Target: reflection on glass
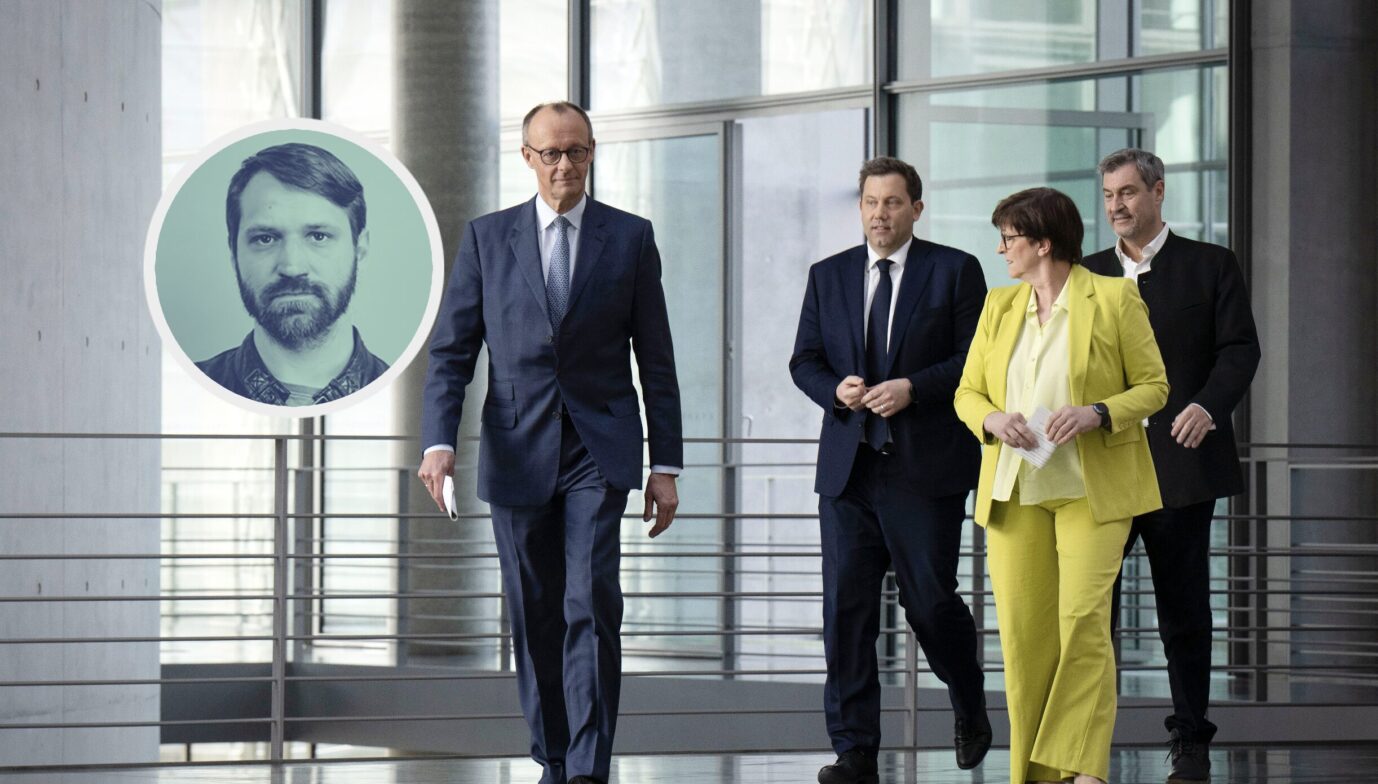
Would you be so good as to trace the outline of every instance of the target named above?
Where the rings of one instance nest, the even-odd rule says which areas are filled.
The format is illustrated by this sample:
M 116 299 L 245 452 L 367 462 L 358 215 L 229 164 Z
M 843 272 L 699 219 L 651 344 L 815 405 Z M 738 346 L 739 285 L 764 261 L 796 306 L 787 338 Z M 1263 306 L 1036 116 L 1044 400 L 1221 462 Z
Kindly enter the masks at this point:
M 994 205 L 1010 192 L 1045 184 L 1069 193 L 1081 212 L 1086 228 L 1085 253 L 1110 247 L 1116 239 L 1106 224 L 1096 167 L 1100 157 L 1124 146 L 1141 146 L 1156 152 L 1166 163 L 1165 220 L 1175 233 L 1224 245 L 1228 240 L 1226 69 L 1218 66 L 1149 71 L 1141 75 L 1108 77 L 1056 85 L 1035 84 L 935 94 L 917 93 L 901 96 L 899 108 L 899 155 L 915 164 L 925 178 L 926 211 L 920 224 L 920 235 L 973 252 L 981 261 L 990 287 L 1012 284 L 997 250 L 998 234 L 988 221 Z M 1151 594 L 1151 584 L 1145 563 L 1127 562 L 1123 628 L 1152 628 L 1155 620 Z M 1122 662 L 1163 666 L 1165 659 L 1157 634 L 1150 632 L 1125 635 Z M 1165 673 L 1161 670 L 1126 670 L 1123 675 L 1124 694 L 1158 697 L 1170 696 Z M 1228 683 L 1223 679 L 1212 685 L 1213 696 L 1225 696 Z M 1218 614 L 1223 613 L 1225 595 L 1211 598 Z M 1040 95 L 1048 102 L 1041 110 L 1037 104 Z
M 1228 46 L 1228 0 L 1141 0 L 1140 23 L 1134 27 L 1138 36 L 1134 55 L 1152 55 Z
M 1095 0 L 1052 0 L 1034 3 L 1012 3 L 993 0 L 921 0 L 898 3 L 898 67 L 900 79 L 927 78 L 1043 67 L 1095 61 L 1096 57 L 1097 14 Z
M 685 137 L 599 144 L 596 155 L 594 193 L 600 201 L 652 220 L 663 266 L 662 278 L 672 330 L 686 438 L 723 437 L 724 339 L 724 276 L 720 146 L 718 136 Z M 650 541 L 638 515 L 635 521 L 624 521 L 622 583 L 626 592 L 651 591 L 677 593 L 720 590 L 721 572 L 715 559 L 692 557 L 647 557 L 663 549 L 716 550 L 722 541 L 718 519 L 682 517 L 666 535 Z M 628 632 L 713 630 L 720 623 L 719 601 L 709 598 L 628 599 L 623 627 Z M 685 444 L 686 469 L 678 483 L 681 515 L 717 514 L 722 511 L 722 447 L 718 444 Z M 680 661 L 631 665 L 626 668 L 717 666 L 703 657 L 716 653 L 722 641 L 714 636 L 657 637 L 637 636 L 626 639 L 627 656 L 679 656 Z M 628 507 L 638 514 L 645 504 L 640 493 L 633 492 Z
M 787 373 L 810 264 L 861 242 L 856 176 L 866 154 L 866 121 L 863 109 L 832 112 L 747 119 L 740 122 L 740 190 L 733 201 L 740 206 L 740 309 L 736 314 L 742 338 L 734 360 L 740 388 L 740 435 L 760 439 L 817 439 L 821 410 L 793 386 Z M 751 444 L 740 447 L 737 496 L 741 513 L 752 515 L 733 524 L 739 551 L 753 555 L 737 559 L 737 590 L 745 593 L 822 591 L 817 555 L 784 555 L 818 551 L 817 498 L 813 491 L 816 444 L 799 444 Z M 736 670 L 823 669 L 823 648 L 819 635 L 742 635 L 737 641 Z M 791 600 L 743 598 L 736 602 L 737 627 L 749 630 L 818 628 L 821 623 L 821 598 Z M 819 680 L 821 676 L 779 675 L 782 680 Z
M 169 181 L 204 144 L 246 123 L 301 115 L 303 3 L 299 0 L 166 0 L 162 5 L 163 179 Z M 162 441 L 162 506 L 164 513 L 219 514 L 225 517 L 205 519 L 164 519 L 163 553 L 221 553 L 254 554 L 271 552 L 272 531 L 270 523 L 233 516 L 239 514 L 265 514 L 273 512 L 272 441 L 175 439 Z M 162 431 L 168 433 L 280 434 L 294 431 L 294 421 L 248 413 L 203 390 L 166 351 L 162 363 Z M 217 635 L 240 637 L 269 634 L 271 603 L 259 600 L 169 601 L 162 604 L 162 631 L 165 636 Z M 187 560 L 166 560 L 161 567 L 162 591 L 169 594 L 240 593 L 262 595 L 271 585 L 271 567 L 267 561 Z M 270 657 L 268 643 L 165 643 L 160 654 L 164 663 L 196 661 L 261 661 Z
M 1165 218 L 1180 235 L 1223 242 L 1227 236 L 1226 154 L 1225 67 L 1179 69 L 1050 85 L 1040 84 L 901 96 L 899 108 L 899 151 L 925 176 L 927 209 L 919 226 L 935 241 L 960 247 L 979 257 L 992 287 L 1009 281 L 1003 260 L 995 251 L 996 240 L 988 215 L 1000 198 L 1022 188 L 1045 184 L 1066 191 L 1076 202 L 1086 224 L 1086 253 L 1108 247 L 1116 240 L 1103 219 L 1097 163 L 1102 155 L 1130 144 L 1151 148 L 1167 164 L 1169 197 L 1164 204 Z M 1048 102 L 1042 111 L 1037 106 L 1040 96 Z
M 568 4 L 567 0 L 504 0 L 500 8 L 499 75 L 501 98 L 501 115 L 505 120 L 520 119 L 535 104 L 567 98 L 568 91 Z
M 386 147 L 390 145 L 393 104 L 393 0 L 327 0 L 323 10 L 324 31 L 321 57 L 322 119 L 340 124 L 365 135 Z
M 907 0 L 898 4 L 898 76 L 901 80 L 935 78 L 1077 64 L 1139 56 L 1188 52 L 1228 46 L 1228 0 L 1144 0 L 1132 4 L 1117 0 L 1048 0 L 1044 2 L 1013 3 L 1000 0 Z
M 823 89 L 866 84 L 870 78 L 871 3 L 864 0 L 750 0 L 718 4 L 707 14 L 701 4 L 658 0 L 592 0 L 592 104 L 598 110 L 705 101 Z
M 279 117 L 301 116 L 304 79 L 301 44 L 303 37 L 303 0 L 168 0 L 163 5 L 162 67 L 164 168 L 166 181 L 205 143 L 244 124 Z

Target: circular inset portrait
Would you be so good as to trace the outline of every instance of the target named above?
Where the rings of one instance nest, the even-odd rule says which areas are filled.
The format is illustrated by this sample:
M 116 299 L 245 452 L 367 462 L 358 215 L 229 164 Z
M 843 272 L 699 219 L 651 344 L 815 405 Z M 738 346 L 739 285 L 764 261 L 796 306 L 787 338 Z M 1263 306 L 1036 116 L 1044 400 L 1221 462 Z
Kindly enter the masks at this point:
M 294 417 L 315 416 L 350 406 L 389 384 L 421 350 L 438 311 L 443 277 L 443 251 L 435 215 L 411 173 L 385 149 L 345 128 L 314 120 L 283 120 L 249 126 L 213 142 L 177 175 L 155 209 L 145 248 L 145 287 L 152 316 L 166 345 L 182 367 L 216 395 L 255 412 Z

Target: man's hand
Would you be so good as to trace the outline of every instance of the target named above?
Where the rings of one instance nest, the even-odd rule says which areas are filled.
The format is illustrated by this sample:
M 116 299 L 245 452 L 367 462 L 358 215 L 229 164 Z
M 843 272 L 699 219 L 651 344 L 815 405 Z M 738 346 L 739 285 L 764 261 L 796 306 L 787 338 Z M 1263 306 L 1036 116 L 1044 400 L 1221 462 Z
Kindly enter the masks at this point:
M 1197 404 L 1190 404 L 1174 418 L 1170 433 L 1181 446 L 1193 449 L 1198 447 L 1208 432 L 1213 428 L 1214 424 L 1203 407 Z
M 895 415 L 909 406 L 912 401 L 910 381 L 902 378 L 885 381 L 869 388 L 861 399 L 861 403 L 871 411 L 885 418 Z
M 1064 406 L 1053 413 L 1046 422 L 1045 431 L 1050 440 L 1060 446 L 1072 441 L 1077 435 L 1097 429 L 1101 424 L 1101 416 L 1090 406 Z
M 993 412 L 986 417 L 983 423 L 984 429 L 1002 442 L 1012 447 L 1030 449 L 1037 445 L 1037 438 L 1029 427 L 1023 415 L 1017 412 L 1011 413 Z
M 422 463 L 418 472 L 418 476 L 426 487 L 441 512 L 446 512 L 443 497 L 443 484 L 445 477 L 453 475 L 455 460 L 455 454 L 449 450 L 438 449 L 424 455 Z
M 644 523 L 650 521 L 654 512 L 656 522 L 649 531 L 649 538 L 655 538 L 670 527 L 679 503 L 676 487 L 676 475 L 651 472 L 648 479 L 645 494 L 645 508 L 643 518 Z
M 863 409 L 862 398 L 867 391 L 863 380 L 860 376 L 850 375 L 843 379 L 836 389 L 835 397 L 842 405 L 854 411 Z

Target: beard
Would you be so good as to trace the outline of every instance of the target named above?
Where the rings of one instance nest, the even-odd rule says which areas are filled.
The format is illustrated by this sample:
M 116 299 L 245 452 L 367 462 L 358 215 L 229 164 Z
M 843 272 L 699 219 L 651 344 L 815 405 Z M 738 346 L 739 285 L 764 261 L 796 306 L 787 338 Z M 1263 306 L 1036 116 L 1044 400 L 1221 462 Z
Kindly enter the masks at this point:
M 356 261 L 346 282 L 339 290 L 333 292 L 325 286 L 304 277 L 290 278 L 279 278 L 259 291 L 251 290 L 236 270 L 241 298 L 246 309 L 253 318 L 275 341 L 292 350 L 298 350 L 318 344 L 349 306 L 357 281 L 357 265 Z M 294 294 L 299 298 L 288 301 L 277 301 L 281 297 Z

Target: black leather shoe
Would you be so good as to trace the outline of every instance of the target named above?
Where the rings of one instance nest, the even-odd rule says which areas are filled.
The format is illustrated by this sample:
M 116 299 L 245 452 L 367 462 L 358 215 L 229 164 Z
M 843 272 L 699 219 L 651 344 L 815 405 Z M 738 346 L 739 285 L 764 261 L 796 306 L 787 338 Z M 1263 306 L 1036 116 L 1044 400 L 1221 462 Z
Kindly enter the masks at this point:
M 857 750 L 848 750 L 840 755 L 834 764 L 825 766 L 819 772 L 817 778 L 819 784 L 878 784 L 877 761 Z
M 588 776 L 584 776 L 577 776 L 569 780 L 568 784 L 602 784 L 601 782 Z
M 992 731 L 989 723 L 983 715 L 980 722 L 959 718 L 955 721 L 954 740 L 956 759 L 959 769 L 967 770 L 973 769 L 981 763 L 992 745 Z
M 1167 784 L 1207 784 L 1210 780 L 1209 743 L 1194 741 L 1183 737 L 1176 729 L 1172 731 L 1168 756 L 1172 766 L 1171 772 L 1167 780 Z

